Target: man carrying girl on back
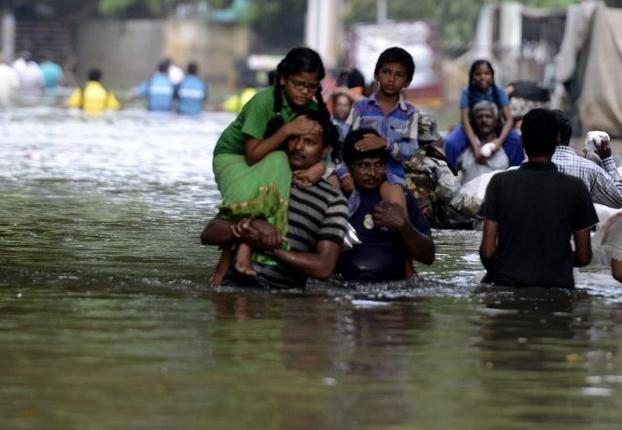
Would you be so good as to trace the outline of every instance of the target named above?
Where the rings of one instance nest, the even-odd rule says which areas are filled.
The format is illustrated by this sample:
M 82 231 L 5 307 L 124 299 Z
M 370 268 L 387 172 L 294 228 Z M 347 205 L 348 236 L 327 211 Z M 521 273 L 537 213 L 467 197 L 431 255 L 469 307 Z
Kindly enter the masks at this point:
M 477 60 L 471 66 L 469 73 L 469 84 L 462 92 L 460 102 L 461 125 L 452 130 L 445 139 L 445 152 L 448 162 L 455 168 L 459 157 L 465 149 L 470 147 L 477 162 L 485 163 L 487 157 L 481 153 L 481 146 L 489 142 L 481 142 L 474 130 L 472 125 L 473 115 L 472 109 L 479 102 L 484 100 L 495 103 L 501 113 L 502 127 L 498 137 L 493 140 L 491 148 L 493 154 L 502 148 L 508 157 L 510 166 L 516 166 L 521 164 L 524 158 L 524 154 L 518 132 L 513 129 L 513 122 L 508 97 L 504 89 L 495 83 L 494 70 L 490 62 L 486 60 Z
M 401 92 L 408 87 L 414 74 L 415 66 L 412 56 L 402 48 L 392 47 L 382 52 L 378 59 L 374 72 L 374 77 L 378 84 L 378 90 L 370 98 L 361 100 L 354 104 L 348 122 L 351 130 L 370 128 L 378 132 L 378 135 L 370 133 L 366 135 L 356 143 L 356 149 L 360 151 L 379 149 L 386 149 L 385 179 L 379 189 L 382 200 L 398 204 L 403 211 L 407 212 L 405 192 L 406 187 L 405 172 L 401 162 L 410 160 L 418 148 L 417 137 L 417 127 L 418 111 L 413 105 L 406 101 Z M 349 172 L 343 164 L 337 168 L 336 172 L 344 191 L 348 192 Z M 357 204 L 356 192 L 350 198 L 351 210 L 355 210 Z
M 320 81 L 325 77 L 325 70 L 319 54 L 309 48 L 299 47 L 291 50 L 277 67 L 275 84 L 257 93 L 244 107 L 238 116 L 222 133 L 214 150 L 213 170 L 222 199 L 219 217 L 232 220 L 262 218 L 277 227 L 281 236 L 286 237 L 288 223 L 287 219 L 291 180 L 300 185 L 310 185 L 320 180 L 325 168 L 321 161 L 308 169 L 292 172 L 287 155 L 281 149 L 290 136 L 314 133 L 319 124 L 300 114 L 308 110 L 315 110 L 330 118 L 322 97 Z M 235 269 L 244 275 L 253 275 L 250 246 L 243 242 L 237 247 Z M 212 284 L 219 285 L 230 262 L 232 249 L 225 249 L 212 280 Z M 255 254 L 252 258 L 266 265 L 275 261 L 265 255 Z

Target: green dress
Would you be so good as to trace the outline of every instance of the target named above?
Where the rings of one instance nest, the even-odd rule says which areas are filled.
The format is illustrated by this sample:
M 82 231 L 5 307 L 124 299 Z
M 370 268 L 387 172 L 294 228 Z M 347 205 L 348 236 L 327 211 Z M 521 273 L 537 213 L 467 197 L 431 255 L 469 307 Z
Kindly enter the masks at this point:
M 258 162 L 250 166 L 245 162 L 245 140 L 248 136 L 260 140 L 264 138 L 267 124 L 274 115 L 274 88 L 272 86 L 258 92 L 245 106 L 233 122 L 224 130 L 214 149 L 213 169 L 222 200 L 220 215 L 230 219 L 253 218 L 263 218 L 275 226 L 284 237 L 287 232 L 287 214 L 292 175 L 287 156 L 284 151 L 273 151 Z M 298 112 L 291 108 L 283 95 L 283 107 L 280 113 L 284 121 L 288 122 L 295 118 Z M 318 109 L 313 101 L 302 109 Z

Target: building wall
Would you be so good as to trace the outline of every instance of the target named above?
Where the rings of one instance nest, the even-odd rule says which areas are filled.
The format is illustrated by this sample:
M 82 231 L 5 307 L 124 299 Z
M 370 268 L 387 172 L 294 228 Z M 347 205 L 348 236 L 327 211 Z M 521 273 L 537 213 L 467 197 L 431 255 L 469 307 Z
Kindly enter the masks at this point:
M 132 86 L 140 82 L 152 74 L 162 55 L 162 47 L 164 43 L 164 20 L 91 20 L 78 24 L 75 40 L 78 60 L 76 74 L 79 81 L 83 81 L 89 69 L 94 68 L 100 68 L 103 73 L 103 81 L 106 85 L 120 88 Z
M 161 59 L 167 56 L 184 69 L 189 61 L 198 62 L 200 75 L 209 82 L 232 85 L 235 81 L 235 65 L 238 60 L 246 57 L 249 47 L 249 33 L 246 27 L 241 26 L 207 23 L 201 20 L 141 20 L 92 20 L 79 24 L 76 33 L 76 49 L 78 58 L 77 75 L 83 78 L 91 67 L 99 67 L 103 73 L 103 80 L 107 85 L 119 88 L 128 88 L 137 84 L 152 75 Z
M 236 62 L 247 57 L 250 47 L 249 31 L 247 27 L 227 24 L 207 23 L 202 20 L 168 20 L 164 27 L 164 40 L 163 53 L 170 58 L 177 64 L 185 68 L 189 61 L 195 61 L 199 66 L 199 74 L 211 84 L 222 85 L 233 87 L 236 82 Z

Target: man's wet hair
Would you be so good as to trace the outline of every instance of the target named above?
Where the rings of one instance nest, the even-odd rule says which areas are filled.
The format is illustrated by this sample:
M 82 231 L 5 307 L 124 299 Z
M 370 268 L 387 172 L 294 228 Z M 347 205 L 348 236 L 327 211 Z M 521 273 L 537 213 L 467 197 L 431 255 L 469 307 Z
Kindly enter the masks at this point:
M 415 71 L 415 64 L 411 55 L 405 50 L 399 47 L 391 47 L 381 53 L 378 59 L 374 70 L 374 74 L 377 75 L 382 67 L 387 63 L 397 63 L 403 65 L 407 71 L 407 79 L 410 83 L 412 79 Z
M 97 68 L 93 68 L 95 69 L 90 69 L 88 73 L 88 80 L 91 81 L 97 81 L 99 82 L 101 80 L 102 74 L 101 70 Z
M 477 111 L 484 110 L 490 110 L 495 120 L 499 118 L 499 110 L 496 104 L 493 102 L 487 100 L 483 100 L 478 102 L 473 106 L 472 111 L 474 117 Z
M 160 73 L 167 73 L 171 65 L 171 60 L 169 59 L 164 59 L 158 64 L 157 69 Z
M 559 122 L 555 114 L 551 110 L 540 108 L 536 108 L 529 111 L 523 118 L 521 126 L 521 135 L 523 146 L 528 157 L 543 156 L 552 157 L 559 140 L 560 129 Z
M 570 120 L 566 114 L 562 110 L 558 109 L 551 110 L 557 119 L 559 125 L 559 129 L 560 145 L 569 146 L 572 134 L 572 126 Z
M 337 163 L 340 159 L 340 154 L 339 133 L 337 127 L 333 124 L 328 116 L 321 111 L 311 110 L 307 110 L 296 116 L 305 116 L 309 119 L 316 122 L 321 126 L 322 132 L 322 143 L 324 147 L 327 146 L 331 147 L 331 158 Z M 286 144 L 289 140 L 287 138 Z
M 362 151 L 356 149 L 355 144 L 368 134 L 374 134 L 379 136 L 379 133 L 375 130 L 371 128 L 362 128 L 349 132 L 343 143 L 343 159 L 346 164 L 351 164 L 358 160 L 368 158 L 381 158 L 384 160 L 386 156 L 386 149 L 382 148 L 372 149 L 374 150 Z
M 195 62 L 189 62 L 187 66 L 187 74 L 192 75 L 196 75 L 198 72 L 198 64 Z

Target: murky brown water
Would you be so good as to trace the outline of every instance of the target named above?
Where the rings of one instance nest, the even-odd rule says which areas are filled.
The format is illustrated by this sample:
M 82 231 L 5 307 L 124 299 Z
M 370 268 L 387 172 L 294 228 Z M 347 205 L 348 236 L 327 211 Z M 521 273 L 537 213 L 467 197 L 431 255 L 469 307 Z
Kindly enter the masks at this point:
M 219 133 L 232 117 L 224 114 L 207 114 L 199 120 L 151 116 L 139 111 L 121 112 L 117 117 L 89 122 L 53 109 L 26 109 L 0 112 L 0 412 L 3 428 L 42 428 L 377 429 L 382 428 L 463 429 L 587 429 L 618 429 L 622 420 L 622 289 L 601 266 L 577 273 L 578 291 L 479 289 L 477 281 L 483 273 L 477 254 L 479 232 L 435 232 L 437 263 L 419 269 L 426 280 L 418 284 L 367 285 L 346 289 L 337 285 L 314 284 L 305 291 L 271 292 L 236 290 L 212 291 L 206 283 L 218 253 L 199 244 L 198 234 L 215 211 L 218 198 L 211 170 L 211 151 Z

